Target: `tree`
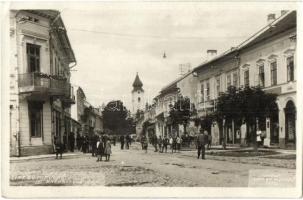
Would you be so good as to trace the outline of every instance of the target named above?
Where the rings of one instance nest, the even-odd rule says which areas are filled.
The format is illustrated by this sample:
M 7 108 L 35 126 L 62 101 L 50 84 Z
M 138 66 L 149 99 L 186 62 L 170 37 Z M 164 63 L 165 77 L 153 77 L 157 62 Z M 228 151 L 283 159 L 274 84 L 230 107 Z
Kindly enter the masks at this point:
M 226 93 L 221 93 L 217 101 L 217 109 L 215 113 L 215 117 L 217 121 L 221 123 L 225 120 L 227 121 L 234 120 L 239 123 L 245 122 L 253 127 L 257 127 L 257 121 L 261 119 L 265 119 L 265 117 L 270 115 L 273 111 L 277 95 L 275 94 L 266 93 L 259 87 L 249 87 L 241 88 L 229 87 Z M 256 141 L 256 130 L 251 133 L 248 133 L 247 136 L 255 145 Z M 225 134 L 223 134 L 223 139 L 225 143 Z
M 195 111 L 194 107 L 191 107 L 191 103 L 189 98 L 181 96 L 174 104 L 170 106 L 169 116 L 170 116 L 173 125 L 183 125 L 184 129 L 185 134 L 186 132 L 186 127 L 190 119 L 190 117 Z M 177 134 L 179 135 L 179 131 Z
M 104 128 L 108 129 L 118 134 L 124 134 L 129 133 L 130 130 L 132 130 L 133 123 L 131 119 L 128 118 L 128 111 L 124 106 L 122 101 L 118 100 L 116 101 L 112 101 L 107 104 L 102 112 L 103 116 Z

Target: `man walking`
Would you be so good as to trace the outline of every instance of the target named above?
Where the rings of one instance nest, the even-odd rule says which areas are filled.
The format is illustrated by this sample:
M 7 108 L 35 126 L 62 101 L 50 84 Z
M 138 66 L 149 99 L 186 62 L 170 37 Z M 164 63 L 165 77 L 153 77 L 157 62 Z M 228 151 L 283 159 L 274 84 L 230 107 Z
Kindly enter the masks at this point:
M 197 159 L 199 159 L 201 152 L 202 154 L 202 159 L 205 159 L 205 141 L 206 143 L 205 139 L 206 141 L 205 135 L 202 129 L 200 129 L 200 132 L 197 138 L 198 155 Z
M 125 139 L 123 135 L 120 136 L 121 150 L 125 149 L 124 148 L 124 144 L 125 140 L 124 142 Z

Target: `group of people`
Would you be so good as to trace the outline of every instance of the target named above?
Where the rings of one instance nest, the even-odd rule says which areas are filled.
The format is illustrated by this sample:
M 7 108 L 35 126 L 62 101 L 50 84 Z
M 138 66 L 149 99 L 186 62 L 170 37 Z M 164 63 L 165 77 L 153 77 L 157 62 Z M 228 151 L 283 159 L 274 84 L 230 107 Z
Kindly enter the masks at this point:
M 76 140 L 76 146 L 78 150 L 78 151 L 82 151 L 83 153 L 87 153 L 91 152 L 93 157 L 97 156 L 98 158 L 97 162 L 98 161 L 102 161 L 102 156 L 105 156 L 106 160 L 109 161 L 111 152 L 111 139 L 110 137 L 105 135 L 101 136 L 99 136 L 95 134 L 90 137 L 86 136 L 81 136 L 78 132 Z M 54 143 L 54 150 L 56 154 L 56 159 L 58 159 L 59 154 L 61 159 L 62 159 L 62 155 L 65 150 L 67 149 L 66 146 L 67 146 L 64 137 L 63 138 L 63 143 L 60 137 L 56 136 L 54 136 L 53 145 Z M 74 147 L 75 141 L 73 133 L 71 133 L 69 137 L 69 148 L 73 153 L 74 151 Z
M 104 156 L 106 160 L 104 161 L 109 161 L 110 159 L 110 155 L 112 154 L 111 147 L 111 141 L 109 137 L 107 136 L 101 136 L 103 137 L 99 137 L 96 143 L 96 151 L 95 151 L 93 156 L 97 156 L 97 162 L 102 161 L 102 157 Z
M 182 141 L 181 137 L 177 136 L 175 137 L 171 137 L 163 136 L 165 137 L 160 136 L 159 138 L 155 135 L 153 135 L 150 139 L 150 144 L 152 144 L 155 150 L 154 151 L 154 152 L 165 153 L 163 152 L 167 153 L 168 146 L 169 144 L 172 153 L 179 151 L 180 153 Z M 146 152 L 147 152 L 148 146 L 148 140 L 146 136 L 144 134 L 141 138 L 141 142 L 142 148 Z
M 146 135 L 142 135 L 141 140 L 142 149 L 143 151 L 144 149 L 147 154 L 148 144 L 152 144 L 155 149 L 154 152 L 156 152 L 163 153 L 163 152 L 167 153 L 168 146 L 169 144 L 172 153 L 176 152 L 180 152 L 182 143 L 182 138 L 178 136 L 168 138 L 167 136 L 161 137 L 163 136 L 159 136 L 159 138 L 155 135 L 151 136 L 149 142 L 148 141 L 148 137 L 147 139 Z M 205 159 L 205 148 L 206 144 L 209 150 L 211 147 L 212 140 L 212 136 L 208 134 L 207 130 L 200 129 L 199 133 L 196 138 L 196 147 L 198 151 L 198 159 L 200 158 L 200 154 L 202 159 Z
M 131 145 L 132 140 L 130 136 L 131 135 L 125 135 L 127 136 L 121 135 L 120 138 L 121 150 L 123 150 L 125 146 L 125 149 L 129 149 L 129 148 Z

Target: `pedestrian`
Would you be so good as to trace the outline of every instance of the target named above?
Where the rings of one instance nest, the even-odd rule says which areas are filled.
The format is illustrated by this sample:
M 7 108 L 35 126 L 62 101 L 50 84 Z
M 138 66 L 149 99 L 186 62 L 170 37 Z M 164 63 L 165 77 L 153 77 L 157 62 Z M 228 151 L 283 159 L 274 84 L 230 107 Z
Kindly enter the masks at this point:
M 148 142 L 146 137 L 144 134 L 141 139 L 142 145 L 142 149 L 146 151 L 144 152 L 147 153 L 148 146 Z
M 197 138 L 198 155 L 197 159 L 198 158 L 199 159 L 201 152 L 202 154 L 202 159 L 205 159 L 205 139 L 206 141 L 205 135 L 202 129 L 200 129 L 200 132 Z
M 126 135 L 125 140 L 126 145 L 126 149 L 129 149 L 130 143 L 130 139 L 129 135 Z
M 125 149 L 124 148 L 124 141 L 125 139 L 123 135 L 120 136 L 121 150 Z
M 92 137 L 91 142 L 92 151 L 92 155 L 93 157 L 97 156 L 96 153 L 97 148 L 97 144 L 98 140 L 99 140 L 97 135 L 95 133 Z
M 153 137 L 153 145 L 155 149 L 154 153 L 155 152 L 159 151 L 158 150 L 158 140 L 156 134 L 154 134 Z
M 162 151 L 163 153 L 165 148 L 165 153 L 167 153 L 167 147 L 169 143 L 169 139 L 167 137 L 166 135 L 163 140 Z
M 177 143 L 175 135 L 172 139 L 172 154 L 175 150 L 175 153 L 177 148 Z
M 107 161 L 111 160 L 110 159 L 110 155 L 112 154 L 111 147 L 111 143 L 109 139 L 107 137 L 105 144 L 104 153 L 106 160 Z
M 179 152 L 180 152 L 181 146 L 181 138 L 178 136 L 177 135 L 176 142 L 176 148 L 178 151 Z
M 256 133 L 256 135 L 257 147 L 261 146 L 262 141 L 261 134 L 262 136 L 262 132 L 259 128 Z
M 102 161 L 102 157 L 104 154 L 104 143 L 102 139 L 102 137 L 100 137 L 98 142 L 97 143 L 97 162 Z
M 159 136 L 158 142 L 159 148 L 159 153 L 163 153 L 162 149 L 163 141 L 162 136 Z
M 70 132 L 69 142 L 70 144 L 70 148 L 71 152 L 74 152 L 75 140 L 75 136 L 73 132 Z
M 173 139 L 170 135 L 169 141 L 170 149 L 174 148 L 173 147 Z
M 83 141 L 82 149 L 84 154 L 88 152 L 88 145 L 89 141 L 88 140 L 88 136 L 84 136 Z
M 208 142 L 207 149 L 209 150 L 211 147 L 212 141 L 212 137 L 211 132 L 208 136 Z
M 81 148 L 81 137 L 79 133 L 77 133 L 76 141 L 76 145 L 79 152 Z
M 57 160 L 58 158 L 59 153 L 60 155 L 60 159 L 62 159 L 62 155 L 64 150 L 64 145 L 61 141 L 61 138 L 60 137 L 54 136 L 54 142 L 56 157 Z

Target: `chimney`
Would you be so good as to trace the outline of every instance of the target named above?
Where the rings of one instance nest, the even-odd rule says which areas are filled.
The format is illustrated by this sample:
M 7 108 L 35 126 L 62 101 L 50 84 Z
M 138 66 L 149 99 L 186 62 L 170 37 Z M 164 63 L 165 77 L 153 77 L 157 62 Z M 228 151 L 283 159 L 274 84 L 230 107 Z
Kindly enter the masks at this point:
M 281 10 L 281 16 L 282 16 L 288 12 L 288 10 Z
M 207 60 L 209 60 L 216 56 L 217 54 L 217 50 L 210 49 L 208 50 L 207 51 Z
M 272 23 L 275 19 L 275 14 L 272 13 L 267 15 L 267 20 L 268 24 Z

